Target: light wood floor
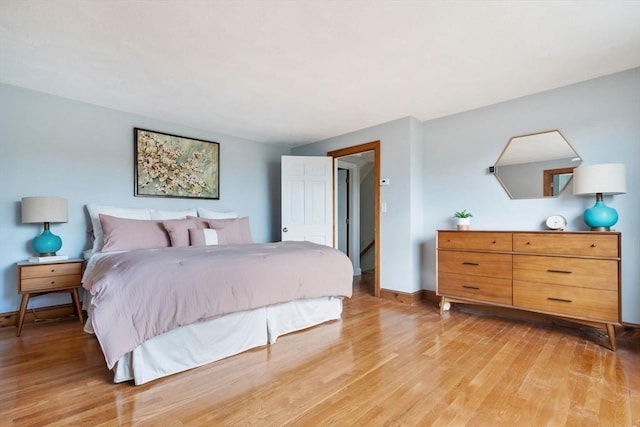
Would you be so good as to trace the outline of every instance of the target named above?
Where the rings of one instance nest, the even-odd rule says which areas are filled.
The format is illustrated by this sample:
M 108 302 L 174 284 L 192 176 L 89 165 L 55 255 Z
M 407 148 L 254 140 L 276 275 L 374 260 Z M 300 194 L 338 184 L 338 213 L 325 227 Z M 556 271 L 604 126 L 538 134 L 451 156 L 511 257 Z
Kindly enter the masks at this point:
M 0 426 L 30 426 L 53 425 L 67 426 L 128 425 L 173 426 L 251 425 L 270 426 L 362 425 L 479 426 L 640 426 L 640 335 L 637 330 L 620 331 L 616 354 L 603 346 L 607 339 L 588 328 L 570 328 L 466 313 L 455 309 L 440 318 L 435 307 L 426 303 L 413 307 L 372 297 L 366 284 L 354 284 L 355 296 L 345 304 L 344 319 L 280 338 L 276 344 L 140 386 L 112 383 L 95 337 L 83 333 L 76 319 L 24 326 L 21 338 L 15 338 L 15 328 L 0 329 Z

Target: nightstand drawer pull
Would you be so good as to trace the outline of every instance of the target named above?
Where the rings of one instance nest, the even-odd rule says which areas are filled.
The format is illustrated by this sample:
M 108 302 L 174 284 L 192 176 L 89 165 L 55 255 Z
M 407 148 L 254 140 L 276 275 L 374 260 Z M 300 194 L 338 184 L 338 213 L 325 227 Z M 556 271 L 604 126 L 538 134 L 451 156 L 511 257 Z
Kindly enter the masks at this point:
M 563 302 L 570 303 L 572 302 L 572 300 L 559 298 L 551 297 L 546 298 L 551 301 Z
M 463 285 L 462 287 L 466 289 L 480 290 L 480 287 L 468 285 Z
M 554 273 L 571 274 L 572 272 L 573 271 L 566 270 L 548 269 L 547 272 Z
M 478 266 L 481 264 L 474 262 L 463 262 L 462 264 L 465 265 Z

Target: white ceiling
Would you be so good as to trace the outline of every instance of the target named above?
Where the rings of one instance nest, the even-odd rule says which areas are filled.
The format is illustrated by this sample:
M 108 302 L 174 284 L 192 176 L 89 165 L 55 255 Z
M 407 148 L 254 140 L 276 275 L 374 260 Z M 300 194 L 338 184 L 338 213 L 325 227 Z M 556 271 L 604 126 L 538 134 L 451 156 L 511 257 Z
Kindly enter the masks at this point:
M 563 160 L 576 162 L 580 160 L 579 156 L 558 130 L 541 133 L 512 137 L 496 162 L 496 166 L 502 166 L 527 163 L 543 162 L 557 160 Z
M 0 0 L 0 82 L 19 86 L 202 129 L 268 143 L 300 145 L 406 116 L 427 120 L 452 114 L 640 66 L 640 0 L 582 1 L 325 1 L 85 0 Z

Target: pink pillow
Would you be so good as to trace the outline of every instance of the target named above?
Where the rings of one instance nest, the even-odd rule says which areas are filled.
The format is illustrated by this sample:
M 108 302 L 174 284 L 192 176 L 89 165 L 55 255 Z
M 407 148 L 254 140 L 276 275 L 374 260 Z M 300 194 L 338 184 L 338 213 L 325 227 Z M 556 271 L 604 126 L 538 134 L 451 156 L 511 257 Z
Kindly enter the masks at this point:
M 162 221 L 154 220 L 143 220 L 120 218 L 103 214 L 99 214 L 100 220 L 104 235 L 104 244 L 102 248 L 103 252 L 126 250 L 169 247 L 170 245 L 170 239 L 162 224 Z
M 173 247 L 178 247 L 189 246 L 190 239 L 189 238 L 189 229 L 202 229 L 209 225 L 193 218 L 181 219 L 165 220 L 161 222 L 169 235 L 172 248 Z
M 191 216 L 187 216 L 187 219 L 192 219 L 196 221 L 201 227 L 198 228 L 210 228 L 208 221 L 208 219 L 204 218 Z
M 251 244 L 252 241 L 248 216 L 243 218 L 225 219 L 207 219 L 210 228 L 216 229 L 218 236 L 218 242 L 220 245 L 229 244 Z

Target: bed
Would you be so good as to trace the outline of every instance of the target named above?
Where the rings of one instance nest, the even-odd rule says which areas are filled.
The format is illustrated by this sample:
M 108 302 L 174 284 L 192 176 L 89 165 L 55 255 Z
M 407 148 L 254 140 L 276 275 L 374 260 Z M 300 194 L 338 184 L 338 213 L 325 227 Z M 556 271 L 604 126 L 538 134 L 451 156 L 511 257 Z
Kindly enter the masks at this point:
M 351 262 L 345 255 L 333 248 L 308 242 L 283 242 L 258 244 L 247 242 L 247 231 L 240 218 L 215 219 L 198 217 L 164 219 L 128 218 L 114 217 L 102 213 L 97 216 L 101 230 L 92 232 L 102 240 L 91 251 L 83 278 L 88 316 L 85 331 L 96 335 L 105 356 L 106 366 L 114 372 L 114 382 L 133 381 L 137 385 L 222 359 L 252 348 L 274 344 L 280 336 L 341 318 L 343 298 L 351 297 L 353 272 Z M 155 234 L 160 228 L 167 236 L 168 244 L 160 244 L 139 230 L 152 224 Z M 196 245 L 184 244 L 190 230 L 200 236 L 200 240 L 187 238 L 187 242 L 200 242 Z M 176 237 L 168 232 L 173 226 Z M 167 228 L 160 227 L 161 222 L 168 223 Z M 219 227 L 206 229 L 204 224 Z M 177 223 L 181 233 L 175 232 Z

